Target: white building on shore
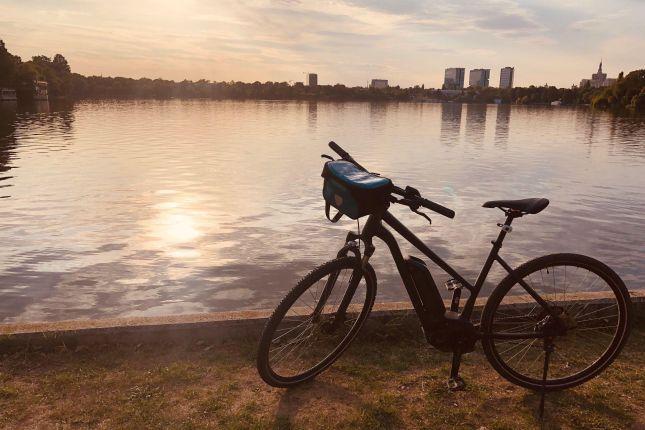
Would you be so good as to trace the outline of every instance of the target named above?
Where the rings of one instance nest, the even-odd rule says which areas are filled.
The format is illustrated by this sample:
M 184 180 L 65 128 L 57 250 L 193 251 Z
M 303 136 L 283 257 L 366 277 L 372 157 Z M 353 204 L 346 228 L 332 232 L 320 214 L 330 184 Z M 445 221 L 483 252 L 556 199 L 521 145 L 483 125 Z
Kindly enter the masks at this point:
M 34 100 L 37 101 L 48 101 L 48 83 L 45 81 L 34 81 Z
M 597 73 L 592 74 L 592 79 L 582 79 L 580 82 L 580 87 L 584 87 L 588 84 L 593 88 L 598 88 L 611 86 L 616 80 L 615 78 L 607 78 L 607 74 L 602 72 L 602 59 L 598 68 Z
M 388 87 L 388 80 L 386 79 L 372 79 L 371 81 L 370 88 L 381 89 L 389 88 Z
M 10 88 L 0 87 L 0 101 L 16 101 L 17 99 L 16 91 L 15 90 Z

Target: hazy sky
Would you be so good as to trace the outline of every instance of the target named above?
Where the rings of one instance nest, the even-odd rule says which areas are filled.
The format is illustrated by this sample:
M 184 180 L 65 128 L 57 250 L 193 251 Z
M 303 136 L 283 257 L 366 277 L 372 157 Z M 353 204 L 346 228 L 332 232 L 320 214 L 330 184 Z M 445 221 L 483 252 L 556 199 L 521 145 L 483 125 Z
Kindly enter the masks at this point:
M 97 75 L 180 79 L 302 81 L 306 71 L 319 72 L 319 83 L 362 85 L 370 78 L 387 78 L 391 84 L 441 86 L 445 67 L 491 68 L 491 85 L 498 86 L 500 66 L 516 66 L 516 85 L 540 84 L 571 85 L 594 72 L 601 56 L 610 78 L 621 72 L 645 67 L 645 0 L 479 0 L 379 0 L 310 1 L 146 0 L 0 0 L 0 35 L 10 51 L 26 59 L 34 55 L 63 53 L 77 73 Z

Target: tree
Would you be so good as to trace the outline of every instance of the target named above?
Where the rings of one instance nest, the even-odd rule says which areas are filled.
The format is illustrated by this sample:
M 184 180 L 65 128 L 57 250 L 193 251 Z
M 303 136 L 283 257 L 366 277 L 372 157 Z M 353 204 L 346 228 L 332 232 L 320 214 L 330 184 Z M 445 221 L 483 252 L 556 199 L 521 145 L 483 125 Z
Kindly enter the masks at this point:
M 592 106 L 599 109 L 626 110 L 634 112 L 645 112 L 645 68 L 631 72 L 626 76 L 618 80 L 611 86 L 606 88 L 599 94 L 593 96 Z
M 21 61 L 20 57 L 10 54 L 6 48 L 4 43 L 0 38 L 0 87 L 14 87 L 15 85 L 16 74 Z
M 17 68 L 14 84 L 19 98 L 25 98 L 30 99 L 33 97 L 35 88 L 33 83 L 38 77 L 38 70 L 33 62 L 27 62 L 25 63 L 21 63 Z
M 37 56 L 33 56 L 32 58 L 32 62 L 37 66 L 43 68 L 48 68 L 51 64 L 51 59 L 48 57 L 43 55 L 39 55 Z
M 643 87 L 638 95 L 633 96 L 629 105 L 628 106 L 629 109 L 635 112 L 645 112 L 645 87 Z
M 56 54 L 53 59 L 52 62 L 52 67 L 60 74 L 68 74 L 72 71 L 67 61 L 64 56 L 60 54 Z

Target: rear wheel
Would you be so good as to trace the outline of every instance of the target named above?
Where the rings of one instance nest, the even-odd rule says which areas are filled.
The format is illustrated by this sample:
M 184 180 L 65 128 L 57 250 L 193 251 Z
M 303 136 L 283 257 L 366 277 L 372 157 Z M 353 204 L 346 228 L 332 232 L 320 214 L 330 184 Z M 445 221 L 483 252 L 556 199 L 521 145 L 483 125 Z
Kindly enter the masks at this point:
M 554 254 L 535 259 L 517 268 L 513 274 L 509 274 L 492 293 L 482 314 L 483 347 L 488 359 L 496 370 L 510 382 L 532 389 L 560 390 L 578 385 L 598 375 L 616 358 L 628 338 L 631 320 L 631 303 L 627 289 L 617 274 L 607 266 L 599 261 L 585 256 L 573 254 Z M 553 309 L 557 317 L 552 316 L 526 292 L 516 279 L 521 279 L 537 292 Z M 545 351 L 551 348 L 547 378 L 543 383 Z
M 311 379 L 331 365 L 347 348 L 364 323 L 373 305 L 376 294 L 376 281 L 373 269 L 368 264 L 366 272 L 361 268 L 360 261 L 355 257 L 343 257 L 321 265 L 305 276 L 288 294 L 278 306 L 265 326 L 259 346 L 257 361 L 258 370 L 262 379 L 270 385 L 277 387 L 288 387 Z

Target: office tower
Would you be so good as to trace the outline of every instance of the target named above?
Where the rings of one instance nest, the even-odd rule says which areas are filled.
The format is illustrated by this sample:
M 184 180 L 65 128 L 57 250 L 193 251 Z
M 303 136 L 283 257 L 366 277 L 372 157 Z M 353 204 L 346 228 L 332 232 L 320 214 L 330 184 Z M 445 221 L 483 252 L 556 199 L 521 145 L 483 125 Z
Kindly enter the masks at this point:
M 500 81 L 499 88 L 505 89 L 513 87 L 514 75 L 514 67 L 503 67 L 500 72 Z
M 444 83 L 442 89 L 454 90 L 459 89 L 463 89 L 464 86 L 465 68 L 445 68 Z
M 489 86 L 490 69 L 474 69 L 470 70 L 469 77 L 469 86 L 474 87 L 480 87 L 484 88 Z

